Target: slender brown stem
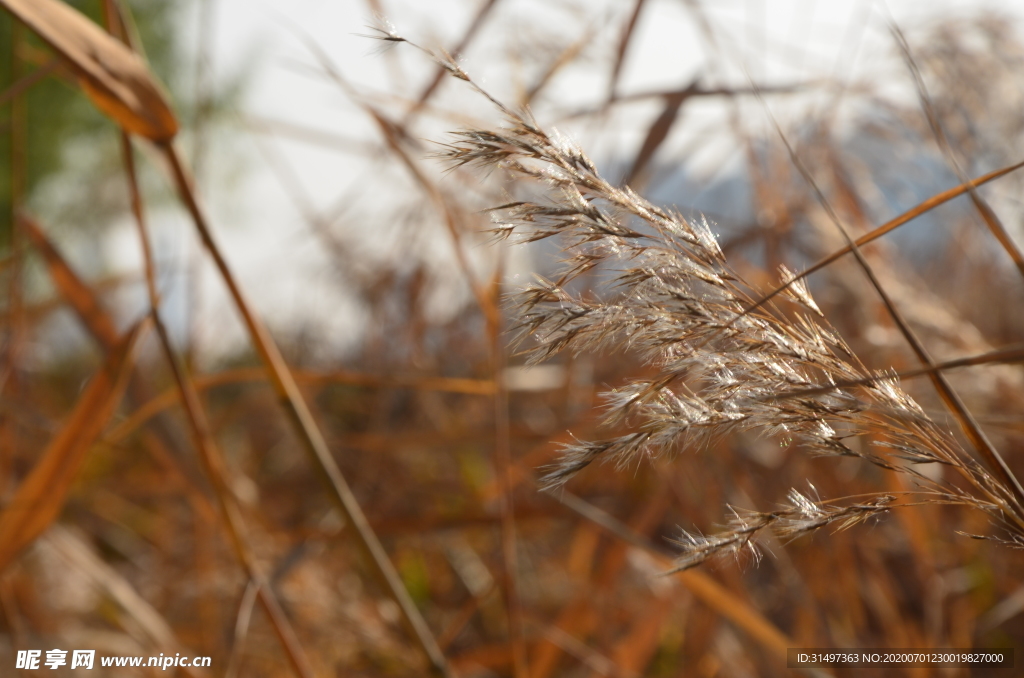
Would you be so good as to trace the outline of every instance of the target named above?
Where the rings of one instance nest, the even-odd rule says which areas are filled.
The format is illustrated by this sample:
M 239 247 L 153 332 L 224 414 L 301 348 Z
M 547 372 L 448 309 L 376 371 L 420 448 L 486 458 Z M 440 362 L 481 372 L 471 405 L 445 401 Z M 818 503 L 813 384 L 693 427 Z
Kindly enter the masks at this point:
M 501 517 L 502 551 L 504 566 L 504 592 L 507 609 L 514 671 L 515 678 L 526 678 L 529 674 L 523 630 L 523 611 L 518 592 L 518 553 L 511 467 L 510 432 L 508 391 L 504 373 L 506 365 L 506 356 L 499 313 L 495 305 L 494 312 L 488 316 L 495 319 L 489 325 L 495 393 L 495 438 L 494 465 L 500 488 L 499 495 Z M 495 275 L 493 300 L 501 297 L 500 283 L 503 267 L 499 261 Z
M 912 75 L 921 104 L 930 128 L 945 158 L 961 183 L 967 183 L 966 174 L 957 159 L 948 137 L 943 128 L 937 112 L 929 94 L 921 72 L 902 33 L 896 24 L 892 23 L 890 27 L 906 64 Z M 1024 276 L 1024 253 L 1019 249 L 994 211 L 973 186 L 969 186 L 969 195 L 971 202 L 992 234 L 1011 258 L 1021 275 Z
M 888 313 L 920 362 L 929 369 L 928 375 L 944 403 L 958 421 L 962 431 L 991 469 L 1005 485 L 1009 492 L 1008 499 L 1016 505 L 1016 510 L 1007 511 L 1013 520 L 1024 528 L 1024 489 L 1007 464 L 943 374 L 934 370 L 935 364 L 927 350 L 905 319 L 881 284 L 870 265 L 814 179 L 805 167 L 763 99 L 759 97 L 772 123 L 785 146 L 794 165 L 811 188 L 817 199 L 839 231 L 885 307 Z M 998 503 L 1004 504 L 985 487 L 977 488 Z
M 21 234 L 17 226 L 17 215 L 27 194 L 27 101 L 22 91 L 11 98 L 9 135 L 10 163 L 10 212 L 7 216 L 8 230 L 6 241 L 11 257 L 11 264 L 8 281 L 8 300 L 10 319 L 0 356 L 0 392 L 6 399 L 17 400 L 21 386 L 18 365 L 24 330 L 23 267 L 24 260 Z M 0 436 L 3 440 L 3 449 L 0 453 L 0 471 L 3 481 L 7 481 L 12 460 L 16 458 L 19 447 L 19 424 L 16 418 L 4 416 Z M 21 76 L 23 64 L 19 54 L 25 40 L 25 28 L 19 21 L 13 20 L 11 26 L 11 77 L 16 83 Z
M 499 0 L 484 0 L 482 5 L 478 11 L 463 37 L 451 53 L 456 56 L 465 51 L 496 4 Z M 402 127 L 408 127 L 416 116 L 429 100 L 448 72 L 445 68 L 439 66 L 436 70 L 433 78 L 421 94 L 414 105 L 407 113 L 402 123 Z
M 616 100 L 619 81 L 623 64 L 640 15 L 646 0 L 635 0 L 633 8 L 621 34 L 617 48 L 615 60 L 610 75 L 608 89 L 608 102 Z
M 253 608 L 259 588 L 254 582 L 250 581 L 246 588 L 240 602 L 235 627 L 234 640 L 230 657 L 224 678 L 233 678 L 237 676 L 241 660 L 241 653 L 247 636 Z
M 121 135 L 122 156 L 129 185 L 131 207 L 142 246 L 145 268 L 145 277 L 152 315 L 162 350 L 173 374 L 190 427 L 193 440 L 207 475 L 211 482 L 235 552 L 250 579 L 258 589 L 259 600 L 296 674 L 302 678 L 313 678 L 313 670 L 292 626 L 271 589 L 265 575 L 257 563 L 246 535 L 243 517 L 226 482 L 226 470 L 195 387 L 174 350 L 167 330 L 159 315 L 160 301 L 155 280 L 155 268 L 138 183 L 130 137 L 123 129 Z
M 61 62 L 59 58 L 55 57 L 45 64 L 39 67 L 17 80 L 0 94 L 0 105 L 4 105 L 9 101 L 13 101 L 22 95 L 33 86 L 57 70 Z
M 978 187 L 1024 167 L 1024 161 L 996 170 L 935 195 L 902 214 L 861 236 L 849 244 L 828 255 L 802 271 L 791 279 L 766 293 L 745 311 L 745 314 L 757 309 L 795 283 L 815 272 L 819 271 L 852 251 L 854 246 L 861 247 L 885 235 L 937 207 Z
M 175 186 L 192 219 L 201 239 L 212 258 L 245 324 L 254 346 L 266 368 L 270 380 L 293 424 L 298 435 L 343 515 L 356 532 L 359 543 L 400 609 L 407 625 L 435 671 L 443 675 L 450 675 L 448 664 L 423 618 L 404 586 L 381 543 L 373 531 L 333 457 L 299 389 L 276 344 L 263 324 L 251 307 L 214 239 L 194 191 L 192 181 L 173 142 L 159 146 L 170 166 Z
M 917 369 L 904 371 L 852 380 L 838 381 L 818 387 L 794 390 L 770 395 L 763 398 L 773 400 L 818 395 L 853 386 L 867 385 L 894 378 L 903 379 L 912 378 L 963 367 L 991 364 L 1000 364 L 1024 362 L 1024 346 L 1018 345 L 975 355 L 935 364 Z
M 920 362 L 927 368 L 934 368 L 935 364 L 922 343 L 910 327 L 881 284 L 860 249 L 860 245 L 852 238 L 826 197 L 801 161 L 767 104 L 757 85 L 748 73 L 747 78 L 750 85 L 786 149 L 793 164 L 807 183 L 830 219 L 840 232 L 848 249 L 854 256 L 881 300 L 891 318 L 905 338 Z M 963 432 L 984 460 L 1004 484 L 1010 494 L 1006 499 L 1017 505 L 1015 510 L 1007 510 L 1015 522 L 1024 527 L 1024 489 L 994 446 L 941 372 L 930 370 L 928 375 L 945 404 L 957 420 Z M 713 42 L 713 32 L 705 17 L 694 0 L 687 0 L 687 4 L 692 8 L 709 39 Z M 998 504 L 1004 503 L 984 487 L 977 488 Z M 974 191 L 973 184 L 961 176 L 961 182 L 967 191 Z
M 460 216 L 455 208 L 436 185 L 423 173 L 403 146 L 401 141 L 408 138 L 406 123 L 396 124 L 361 98 L 319 46 L 311 41 L 307 41 L 307 46 L 314 54 L 330 77 L 344 90 L 346 94 L 370 116 L 378 126 L 387 145 L 401 161 L 403 165 L 426 193 L 443 218 L 449 233 L 456 258 L 465 279 L 488 323 L 493 325 L 498 322 L 484 287 L 473 272 L 462 241 Z
M 156 285 L 155 268 L 130 135 L 122 128 L 120 136 L 122 156 L 129 192 L 131 209 L 139 236 L 143 254 L 146 286 L 153 319 L 162 350 L 172 371 L 190 425 L 190 429 L 206 473 L 212 484 L 236 554 L 251 580 L 257 586 L 260 601 L 296 674 L 301 678 L 313 678 L 312 667 L 289 621 L 256 561 L 246 535 L 244 521 L 226 481 L 225 468 L 194 384 L 175 353 L 167 330 L 159 315 L 160 301 Z M 122 10 L 113 2 L 109 0 L 103 6 L 106 29 L 127 45 L 132 47 Z

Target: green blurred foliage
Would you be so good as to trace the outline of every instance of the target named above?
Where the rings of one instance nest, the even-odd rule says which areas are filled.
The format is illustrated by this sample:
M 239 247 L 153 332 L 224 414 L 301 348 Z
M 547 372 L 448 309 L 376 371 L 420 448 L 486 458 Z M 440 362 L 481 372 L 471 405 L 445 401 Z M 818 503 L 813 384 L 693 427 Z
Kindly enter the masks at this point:
M 34 206 L 33 198 L 47 180 L 73 164 L 76 169 L 76 180 L 57 192 L 54 206 L 46 211 L 71 215 L 77 226 L 94 226 L 106 223 L 128 207 L 122 181 L 113 186 L 120 163 L 117 130 L 73 84 L 52 74 L 32 86 L 24 96 L 24 125 L 12 120 L 13 105 L 10 101 L 0 109 L 0 247 L 9 247 L 12 230 L 12 170 L 22 173 L 26 188 L 25 201 Z M 182 55 L 181 32 L 177 28 L 181 12 L 189 3 L 171 3 L 160 0 L 128 0 L 127 5 L 153 71 L 166 86 L 175 104 L 187 61 Z M 52 51 L 26 27 L 15 32 L 13 16 L 0 10 L 0 92 L 4 92 L 22 77 L 45 65 L 52 57 Z M 102 0 L 70 0 L 70 4 L 102 25 Z M 25 150 L 24 168 L 13 168 L 12 135 L 21 135 Z

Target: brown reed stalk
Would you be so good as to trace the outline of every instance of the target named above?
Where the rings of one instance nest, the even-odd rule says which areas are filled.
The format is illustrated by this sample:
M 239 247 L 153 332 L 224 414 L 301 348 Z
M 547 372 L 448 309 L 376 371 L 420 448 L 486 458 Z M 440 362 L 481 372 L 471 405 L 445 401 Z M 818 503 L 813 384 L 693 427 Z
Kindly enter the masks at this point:
M 783 268 L 781 295 L 799 311 L 791 313 L 763 300 L 728 264 L 706 220 L 695 223 L 649 202 L 630 188 L 606 182 L 585 153 L 564 136 L 548 134 L 526 114 L 507 108 L 475 83 L 455 60 L 412 43 L 497 106 L 506 119 L 500 130 L 471 129 L 457 132 L 440 154 L 453 165 L 505 170 L 511 177 L 544 190 L 542 200 L 515 200 L 494 208 L 497 235 L 528 241 L 559 237 L 564 256 L 560 278 L 530 284 L 516 296 L 521 340 L 534 342 L 525 351 L 535 363 L 563 351 L 632 349 L 659 371 L 656 378 L 636 381 L 606 394 L 608 425 L 630 425 L 632 432 L 612 439 L 571 444 L 545 478 L 547 487 L 558 487 L 595 460 L 615 461 L 621 468 L 637 459 L 702 447 L 727 431 L 757 430 L 785 437 L 816 455 L 858 458 L 911 479 L 916 489 L 906 497 L 886 493 L 829 500 L 793 489 L 786 504 L 771 513 L 735 510 L 726 532 L 710 537 L 684 532 L 677 569 L 686 569 L 723 553 L 757 552 L 756 539 L 767 529 L 787 538 L 824 528 L 845 529 L 896 508 L 924 504 L 962 504 L 986 513 L 1005 530 L 1005 535 L 987 537 L 1013 545 L 1024 544 L 1024 508 L 1020 487 L 892 304 L 850 236 L 847 243 L 922 362 L 973 443 L 994 468 L 995 476 L 974 460 L 903 391 L 892 376 L 867 370 L 824 318 L 802 280 Z M 574 292 L 571 283 L 590 271 L 603 271 L 612 278 L 599 295 Z M 919 473 L 916 464 L 949 465 L 967 482 L 967 489 Z M 376 27 L 382 40 L 408 43 L 389 24 Z M 843 228 L 790 148 L 791 155 L 834 220 Z M 869 432 L 876 438 L 869 450 L 847 440 Z M 780 398 L 777 394 L 805 390 L 805 396 Z
M 162 144 L 162 151 L 170 166 L 175 186 L 207 250 L 210 254 L 246 326 L 252 341 L 266 368 L 272 384 L 294 427 L 342 514 L 355 531 L 360 545 L 384 582 L 390 594 L 398 605 L 404 620 L 435 671 L 442 675 L 449 675 L 448 665 L 429 628 L 406 590 L 335 461 L 298 387 L 277 346 L 261 321 L 252 310 L 213 236 L 194 191 L 192 181 L 174 143 Z
M 143 252 L 146 286 L 153 320 L 164 356 L 170 366 L 201 462 L 212 485 L 235 553 L 257 591 L 258 598 L 296 674 L 303 678 L 308 678 L 314 675 L 308 659 L 287 617 L 256 560 L 247 536 L 243 518 L 226 480 L 226 471 L 196 389 L 171 343 L 170 336 L 159 314 L 160 302 L 155 279 L 155 266 L 146 225 L 129 134 L 122 128 L 121 135 L 122 151 L 133 213 Z
M 967 183 L 966 174 L 953 149 L 940 121 L 921 72 L 903 33 L 895 23 L 890 23 L 890 30 L 914 82 L 916 91 L 930 128 L 943 155 L 961 183 Z M 1011 259 L 1021 275 L 1024 276 L 1024 254 L 1016 244 L 994 211 L 972 185 L 969 189 L 970 200 L 984 223 Z
M 275 343 L 246 300 L 211 233 L 195 193 L 192 180 L 173 142 L 179 128 L 176 117 L 164 96 L 162 89 L 141 58 L 128 47 L 110 36 L 75 10 L 56 0 L 0 0 L 1 4 L 29 26 L 65 59 L 65 63 L 74 71 L 80 85 L 96 106 L 126 130 L 148 139 L 157 145 L 170 166 L 174 184 L 232 296 L 258 352 L 299 436 L 325 481 L 342 513 L 355 530 L 360 544 L 397 604 L 407 625 L 435 671 L 447 676 L 447 663 L 363 513 L 334 460 L 318 427 Z
M 312 678 L 313 670 L 289 620 L 254 555 L 241 512 L 227 483 L 226 470 L 196 389 L 183 363 L 174 350 L 169 333 L 160 316 L 160 299 L 156 284 L 156 269 L 146 221 L 142 195 L 139 185 L 131 138 L 128 130 L 122 127 L 120 131 L 120 145 L 130 204 L 143 256 L 146 288 L 153 321 L 164 356 L 170 366 L 201 462 L 211 483 L 235 553 L 256 591 L 260 602 L 297 676 Z M 103 6 L 108 30 L 132 49 L 120 9 L 111 2 Z

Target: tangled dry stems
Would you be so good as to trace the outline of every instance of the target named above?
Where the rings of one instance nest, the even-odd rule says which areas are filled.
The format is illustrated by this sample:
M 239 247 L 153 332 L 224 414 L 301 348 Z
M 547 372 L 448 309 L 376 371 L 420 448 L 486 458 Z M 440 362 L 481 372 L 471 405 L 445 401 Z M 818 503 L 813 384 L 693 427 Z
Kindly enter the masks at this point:
M 626 426 L 631 432 L 609 439 L 571 443 L 543 478 L 544 489 L 556 489 L 594 461 L 612 462 L 621 468 L 639 459 L 707 448 L 714 437 L 746 430 L 772 436 L 817 456 L 857 458 L 910 479 L 913 491 L 823 500 L 815 494 L 791 490 L 785 503 L 769 513 L 731 508 L 732 518 L 721 533 L 709 536 L 683 531 L 676 570 L 688 569 L 719 555 L 748 553 L 759 559 L 757 540 L 766 529 L 786 540 L 823 528 L 846 529 L 897 508 L 929 503 L 965 506 L 985 512 L 1002 531 L 999 535 L 968 535 L 1019 547 L 1024 537 L 1024 510 L 1009 487 L 979 463 L 902 389 L 895 374 L 868 370 L 828 322 L 815 303 L 804 280 L 782 267 L 780 298 L 794 305 L 789 313 L 759 293 L 730 268 L 707 219 L 691 221 L 603 178 L 587 155 L 563 134 L 545 132 L 527 111 L 514 111 L 483 90 L 450 55 L 434 53 L 401 37 L 389 23 L 374 28 L 382 41 L 410 43 L 495 104 L 506 118 L 500 130 L 473 129 L 456 132 L 439 155 L 453 166 L 505 171 L 513 179 L 543 186 L 543 199 L 511 202 L 492 208 L 497 236 L 524 242 L 560 237 L 561 273 L 555 281 L 541 278 L 514 296 L 520 343 L 532 342 L 525 352 L 534 364 L 562 352 L 633 350 L 658 371 L 657 378 L 637 380 L 604 394 L 608 428 Z M 932 463 L 955 470 L 964 484 L 917 468 Z M 588 292 L 574 281 L 593 272 L 600 292 Z

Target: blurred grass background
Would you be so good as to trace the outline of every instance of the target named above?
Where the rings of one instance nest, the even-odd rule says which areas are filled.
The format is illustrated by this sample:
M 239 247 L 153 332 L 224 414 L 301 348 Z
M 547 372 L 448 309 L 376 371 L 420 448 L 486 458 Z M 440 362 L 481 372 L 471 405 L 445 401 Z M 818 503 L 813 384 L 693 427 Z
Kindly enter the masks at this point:
M 353 62 L 334 60 L 334 46 L 281 19 L 288 53 L 272 66 L 315 92 L 337 121 L 329 129 L 303 104 L 279 119 L 249 110 L 265 70 L 238 68 L 216 77 L 216 37 L 232 19 L 207 0 L 186 8 L 158 2 L 72 3 L 100 26 L 112 7 L 129 21 L 183 128 L 178 140 L 229 260 L 272 331 L 338 467 L 456 676 L 786 676 L 785 647 L 1018 647 L 1024 635 L 1019 553 L 956 534 L 988 532 L 976 515 L 941 506 L 899 513 L 868 527 L 769 547 L 762 563 L 728 562 L 665 578 L 679 527 L 713 532 L 731 506 L 767 509 L 810 481 L 825 497 L 899 488 L 892 479 L 854 460 L 810 459 L 778 438 L 743 436 L 622 471 L 596 466 L 554 496 L 536 491 L 538 468 L 554 460 L 562 442 L 599 437 L 600 394 L 646 370 L 630 353 L 576 356 L 527 370 L 509 344 L 511 319 L 500 295 L 553 263 L 551 247 L 495 244 L 483 209 L 504 202 L 502 178 L 449 171 L 429 157 L 448 130 L 501 124 L 491 107 L 413 52 L 394 49 Z M 0 661 L 13 668 L 16 649 L 93 648 L 104 654 L 212 655 L 210 675 L 275 676 L 303 670 L 279 641 L 224 524 L 225 505 L 246 525 L 246 548 L 292 628 L 311 676 L 423 675 L 428 666 L 391 595 L 317 476 L 176 196 L 160 142 L 134 144 L 155 247 L 155 281 L 170 339 L 195 389 L 223 467 L 211 477 L 155 331 L 144 332 L 130 358 L 118 343 L 150 309 L 116 126 L 83 96 L 65 59 L 5 12 L 0 15 L 0 272 L 4 293 L 0 377 L 0 489 L 8 520 L 20 510 L 14 497 L 64 435 L 86 441 L 66 495 L 43 487 L 36 500 L 55 515 L 0 575 Z M 781 34 L 766 29 L 772 5 L 683 2 L 555 3 L 486 0 L 427 11 L 377 0 L 357 6 L 360 17 L 380 10 L 420 42 L 458 52 L 494 93 L 581 141 L 605 172 L 660 202 L 714 220 L 727 255 L 748 279 L 770 288 L 781 263 L 797 270 L 842 246 L 745 80 L 749 72 L 829 200 L 858 236 L 960 181 L 949 157 L 971 178 L 1024 160 L 1020 117 L 1022 44 L 1018 16 L 984 11 L 933 12 L 902 28 L 949 150 L 942 151 L 881 10 L 856 2 L 836 21 L 837 49 L 826 68 L 799 48 L 816 40 L 813 2 L 803 3 Z M 1021 341 L 1022 277 L 964 197 L 925 214 L 866 250 L 888 290 L 939 361 Z M 827 316 L 870 367 L 913 368 L 911 355 L 850 261 L 840 260 L 812 278 L 810 288 Z M 951 380 L 1016 473 L 1024 470 L 1021 367 L 1003 364 L 950 372 Z M 1012 174 L 980 190 L 1021 246 L 1020 177 Z M 925 382 L 906 384 L 930 415 L 956 428 Z M 649 49 L 665 32 L 695 57 L 685 63 Z M 362 25 L 336 26 L 337 41 L 371 53 Z M 86 410 L 97 375 L 115 374 L 105 405 Z M 970 675 L 969 670 L 894 670 L 883 675 Z M 286 208 L 264 209 L 263 191 L 276 191 Z M 97 427 L 93 441 L 74 433 Z M 367 84 L 364 68 L 384 78 Z

